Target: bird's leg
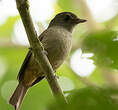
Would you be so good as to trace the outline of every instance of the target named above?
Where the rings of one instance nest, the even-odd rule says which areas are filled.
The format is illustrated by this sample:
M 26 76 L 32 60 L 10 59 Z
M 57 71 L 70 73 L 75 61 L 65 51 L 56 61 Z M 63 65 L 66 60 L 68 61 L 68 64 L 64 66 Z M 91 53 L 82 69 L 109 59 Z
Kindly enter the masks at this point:
M 54 74 L 55 78 L 59 79 L 59 76 L 55 74 L 55 76 Z
M 48 53 L 46 50 L 43 50 L 43 52 L 47 57 Z

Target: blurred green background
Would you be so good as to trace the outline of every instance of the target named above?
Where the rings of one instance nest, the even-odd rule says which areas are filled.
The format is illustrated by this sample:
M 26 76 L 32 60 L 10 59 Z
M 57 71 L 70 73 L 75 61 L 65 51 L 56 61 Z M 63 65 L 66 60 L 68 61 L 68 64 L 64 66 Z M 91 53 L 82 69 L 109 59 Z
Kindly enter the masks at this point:
M 52 94 L 48 84 L 46 80 L 44 80 L 33 87 L 29 90 L 24 100 L 21 109 L 22 110 L 75 110 L 79 109 L 84 110 L 96 110 L 101 109 L 114 110 L 118 110 L 118 31 L 118 0 L 57 0 L 30 0 L 30 9 L 31 13 L 36 29 L 39 34 L 47 27 L 50 21 L 57 13 L 65 11 L 70 11 L 74 13 L 81 18 L 87 19 L 87 23 L 81 24 L 77 26 L 73 33 L 73 46 L 70 55 L 64 63 L 56 72 L 59 77 L 58 82 L 59 80 L 60 85 L 64 92 L 65 97 L 69 100 L 69 105 L 65 105 L 62 101 L 58 101 L 58 103 L 54 102 Z M 8 104 L 9 97 L 10 97 L 18 83 L 17 78 L 17 74 L 28 51 L 28 41 L 21 21 L 15 5 L 15 0 L 1 0 L 0 3 L 0 110 L 13 110 L 12 106 Z

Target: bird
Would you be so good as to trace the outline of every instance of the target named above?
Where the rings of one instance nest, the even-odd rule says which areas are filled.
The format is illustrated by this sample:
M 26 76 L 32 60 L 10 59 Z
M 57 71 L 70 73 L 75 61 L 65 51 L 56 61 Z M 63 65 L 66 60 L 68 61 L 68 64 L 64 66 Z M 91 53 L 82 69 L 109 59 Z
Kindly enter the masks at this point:
M 88 20 L 78 18 L 76 15 L 71 12 L 62 12 L 60 13 L 59 13 L 53 18 L 49 24 L 49 25 L 46 30 L 44 30 L 39 37 L 38 37 L 44 48 L 47 54 L 46 54 L 53 69 L 55 71 L 62 65 L 64 61 L 68 56 L 71 50 L 72 44 L 72 34 L 73 30 L 77 24 L 86 22 Z M 10 103 L 13 107 L 14 105 L 15 110 L 19 110 L 24 97 L 26 94 L 29 88 L 30 88 L 45 78 L 45 73 L 39 68 L 38 64 L 35 59 L 31 50 L 29 50 L 21 67 L 17 77 L 19 83 L 9 100 L 9 105 Z

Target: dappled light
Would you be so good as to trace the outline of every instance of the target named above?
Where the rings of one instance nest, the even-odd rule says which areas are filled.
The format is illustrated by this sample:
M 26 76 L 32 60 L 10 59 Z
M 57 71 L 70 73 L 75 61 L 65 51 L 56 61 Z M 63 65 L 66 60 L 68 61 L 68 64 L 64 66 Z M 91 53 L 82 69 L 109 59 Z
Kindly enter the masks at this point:
M 18 15 L 18 10 L 17 12 L 15 0 L 9 0 L 11 1 L 7 0 L 1 0 L 0 3 L 0 14 L 1 12 L 0 19 L 0 24 L 1 26 L 4 22 L 5 24 L 5 22 L 8 18 L 10 16 L 14 16 Z
M 34 20 L 43 22 L 50 19 L 50 18 L 54 13 L 54 5 L 56 1 L 57 0 L 31 0 L 29 1 L 31 5 L 31 7 L 30 8 L 32 16 L 34 19 Z M 39 10 L 42 10 L 40 13 Z
M 15 24 L 14 26 L 14 30 L 11 40 L 12 38 L 13 43 L 20 45 L 28 46 L 29 44 L 25 30 L 21 21 L 22 20 L 18 20 Z M 34 24 L 37 32 L 39 35 L 39 28 L 37 23 L 36 22 Z
M 70 79 L 67 77 L 62 76 L 61 78 L 60 76 L 58 80 L 61 87 L 63 91 L 69 91 L 74 89 L 74 84 L 71 79 Z
M 74 54 L 72 55 L 70 63 L 72 70 L 78 75 L 83 77 L 90 76 L 91 75 L 95 68 L 94 61 L 91 59 L 89 58 L 93 56 L 93 54 L 91 53 L 87 53 L 83 54 L 81 49 L 77 49 L 79 50 L 76 50 Z
M 118 4 L 117 0 L 86 0 L 89 8 L 90 8 L 91 11 L 93 15 L 93 17 L 97 20 L 95 21 L 102 22 L 106 21 L 112 18 L 117 15 L 118 11 Z

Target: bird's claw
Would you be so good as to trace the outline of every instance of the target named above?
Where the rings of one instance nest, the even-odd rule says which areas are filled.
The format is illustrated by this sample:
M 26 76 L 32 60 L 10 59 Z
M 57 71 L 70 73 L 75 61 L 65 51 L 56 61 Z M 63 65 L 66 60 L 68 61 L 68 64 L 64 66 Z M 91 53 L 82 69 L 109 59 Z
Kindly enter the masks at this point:
M 48 53 L 46 50 L 43 50 L 43 52 L 47 57 Z
M 59 79 L 59 75 L 58 77 L 55 73 L 55 78 Z

